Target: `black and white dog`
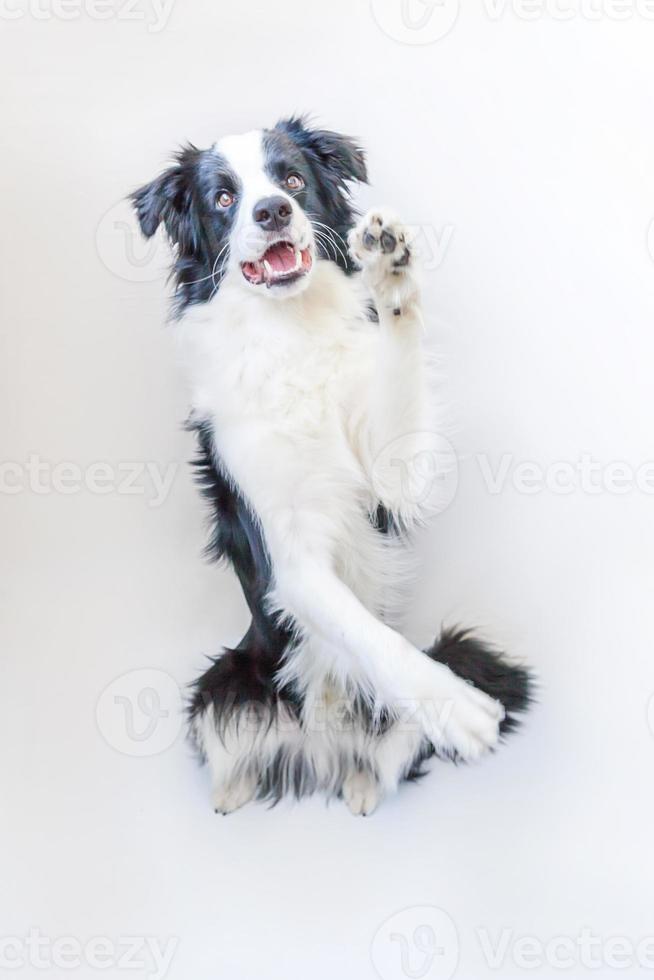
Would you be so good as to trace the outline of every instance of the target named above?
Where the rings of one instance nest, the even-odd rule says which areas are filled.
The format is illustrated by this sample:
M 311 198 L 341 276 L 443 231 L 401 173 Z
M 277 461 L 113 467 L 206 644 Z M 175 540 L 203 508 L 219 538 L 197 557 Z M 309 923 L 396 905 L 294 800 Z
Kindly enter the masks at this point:
M 174 251 L 174 311 L 184 360 L 193 387 L 190 423 L 199 441 L 198 477 L 215 516 L 210 552 L 233 563 L 253 619 L 238 648 L 222 652 L 195 685 L 190 712 L 192 735 L 212 771 L 214 809 L 226 814 L 254 798 L 277 799 L 287 792 L 300 796 L 318 789 L 343 798 L 354 814 L 372 813 L 382 796 L 418 772 L 432 754 L 473 761 L 494 748 L 529 702 L 529 676 L 464 632 L 446 632 L 426 653 L 409 643 L 398 629 L 411 528 L 429 516 L 430 502 L 407 492 L 404 474 L 438 427 L 432 416 L 414 258 L 406 229 L 387 209 L 375 209 L 358 221 L 349 198 L 349 183 L 367 180 L 364 154 L 351 138 L 310 127 L 304 118 L 290 118 L 269 129 L 221 139 L 211 149 L 183 148 L 172 167 L 132 196 L 142 231 L 149 238 L 162 223 Z

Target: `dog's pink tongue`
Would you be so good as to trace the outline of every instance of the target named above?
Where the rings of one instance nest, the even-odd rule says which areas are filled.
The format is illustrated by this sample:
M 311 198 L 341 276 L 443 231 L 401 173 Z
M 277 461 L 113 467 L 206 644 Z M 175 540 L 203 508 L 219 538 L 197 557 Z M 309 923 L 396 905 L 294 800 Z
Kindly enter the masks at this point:
M 269 263 L 274 272 L 283 273 L 294 269 L 296 264 L 294 249 L 286 243 L 276 243 L 267 250 L 263 258 Z

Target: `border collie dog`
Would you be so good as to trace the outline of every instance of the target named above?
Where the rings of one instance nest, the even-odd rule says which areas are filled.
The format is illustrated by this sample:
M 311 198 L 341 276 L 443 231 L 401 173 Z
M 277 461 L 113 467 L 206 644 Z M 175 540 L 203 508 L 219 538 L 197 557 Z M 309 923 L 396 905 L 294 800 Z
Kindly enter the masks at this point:
M 432 416 L 414 255 L 407 230 L 392 212 L 379 208 L 359 218 L 350 201 L 350 184 L 367 180 L 364 154 L 353 140 L 294 117 L 263 130 L 221 139 L 208 149 L 185 146 L 169 169 L 131 196 L 143 234 L 150 238 L 162 224 L 173 249 L 174 319 L 193 395 L 189 423 L 198 439 L 197 477 L 212 510 L 211 556 L 230 561 L 239 578 L 253 622 L 236 648 L 223 651 L 195 684 L 189 711 L 191 736 L 211 769 L 213 808 L 225 815 L 255 798 L 275 801 L 288 792 L 298 797 L 318 790 L 343 799 L 354 814 L 366 815 L 404 779 L 416 777 L 431 755 L 468 762 L 492 751 L 530 701 L 530 675 L 464 631 L 445 631 L 429 650 L 420 650 L 401 634 L 402 595 L 406 596 L 411 534 L 434 511 L 432 496 L 407 492 L 406 475 L 416 458 L 430 451 L 438 425 Z

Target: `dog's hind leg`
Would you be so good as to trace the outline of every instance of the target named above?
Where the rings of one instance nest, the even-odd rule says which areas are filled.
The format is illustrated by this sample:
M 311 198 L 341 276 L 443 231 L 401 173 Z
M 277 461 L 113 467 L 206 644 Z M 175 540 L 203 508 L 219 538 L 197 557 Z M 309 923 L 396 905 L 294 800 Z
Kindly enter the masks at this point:
M 359 769 L 349 773 L 343 782 L 342 793 L 343 798 L 351 813 L 356 816 L 368 816 L 375 810 L 381 800 L 383 793 L 382 789 L 375 775 L 367 770 Z
M 290 758 L 297 749 L 300 729 L 297 716 L 298 708 L 291 696 L 279 691 L 274 680 L 276 660 L 268 660 L 261 650 L 252 646 L 253 639 L 250 633 L 236 650 L 225 651 L 196 683 L 190 710 L 190 728 L 192 737 L 210 769 L 212 781 L 212 800 L 215 811 L 225 814 L 233 811 L 257 796 L 280 797 L 286 789 L 281 761 Z M 271 780 L 272 771 L 277 777 Z
M 212 802 L 214 810 L 217 814 L 226 815 L 234 811 L 252 800 L 256 794 L 257 780 L 256 772 L 246 771 L 237 776 L 233 772 L 232 777 L 225 781 L 222 776 L 214 778 L 212 793 Z
M 385 796 L 396 791 L 401 781 L 412 776 L 422 760 L 433 754 L 433 748 L 417 725 L 403 722 L 394 724 L 383 733 L 373 736 L 369 742 L 365 765 L 359 759 L 360 765 L 354 767 L 343 781 L 342 792 L 343 799 L 353 814 L 366 816 L 373 812 Z

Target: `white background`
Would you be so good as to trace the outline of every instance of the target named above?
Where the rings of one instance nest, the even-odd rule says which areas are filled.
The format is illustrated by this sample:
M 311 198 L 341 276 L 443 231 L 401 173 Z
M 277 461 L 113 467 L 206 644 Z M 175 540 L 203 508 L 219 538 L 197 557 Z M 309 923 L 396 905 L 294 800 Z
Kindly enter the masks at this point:
M 654 934 L 651 896 L 654 742 L 647 718 L 652 691 L 653 486 L 636 485 L 636 469 L 654 459 L 652 398 L 654 269 L 647 233 L 654 214 L 654 21 L 644 2 L 525 4 L 524 17 L 485 0 L 468 0 L 448 32 L 456 3 L 410 9 L 414 28 L 403 26 L 401 0 L 314 3 L 177 0 L 163 25 L 147 0 L 100 9 L 6 0 L 0 21 L 5 100 L 2 133 L 2 438 L 3 482 L 1 742 L 3 861 L 0 933 L 23 942 L 31 927 L 47 938 L 149 937 L 178 940 L 170 980 L 331 980 L 559 977 L 561 961 L 544 952 L 540 969 L 525 970 L 519 937 L 578 939 L 585 927 L 601 940 L 597 970 L 575 954 L 567 976 L 643 976 L 634 955 L 611 967 L 611 936 L 635 943 Z M 423 275 L 430 341 L 440 352 L 460 467 L 456 498 L 435 524 L 416 602 L 415 639 L 426 640 L 444 621 L 474 624 L 539 671 L 541 702 L 518 737 L 476 768 L 436 765 L 420 786 L 407 786 L 368 820 L 354 820 L 342 804 L 253 805 L 224 820 L 210 810 L 207 779 L 180 735 L 175 691 L 198 675 L 206 655 L 240 638 L 248 617 L 233 575 L 201 562 L 205 513 L 184 462 L 192 455 L 192 438 L 181 430 L 187 401 L 165 317 L 165 288 L 156 263 L 126 228 L 122 196 L 160 171 L 174 146 L 188 138 L 203 146 L 225 134 L 265 125 L 294 110 L 312 110 L 322 124 L 357 136 L 368 149 L 372 186 L 358 194 L 361 205 L 386 202 L 446 246 Z M 61 493 L 59 461 L 86 469 L 97 462 L 174 467 L 172 487 L 159 507 L 149 478 L 129 494 L 123 485 Z M 526 494 L 520 463 L 577 463 L 585 453 L 599 466 L 600 493 L 591 493 L 579 475 L 562 494 L 552 482 Z M 14 944 L 25 965 L 7 976 L 147 977 L 149 969 L 38 967 Z M 130 709 L 137 734 L 152 723 L 150 689 L 160 698 L 153 738 L 138 742 L 124 726 Z M 508 944 L 499 970 L 483 954 L 483 930 Z M 616 493 L 609 464 L 631 466 L 633 484 Z M 504 456 L 508 471 L 499 492 L 490 491 L 483 460 L 495 474 Z M 37 485 L 25 469 L 31 455 L 46 465 Z

